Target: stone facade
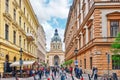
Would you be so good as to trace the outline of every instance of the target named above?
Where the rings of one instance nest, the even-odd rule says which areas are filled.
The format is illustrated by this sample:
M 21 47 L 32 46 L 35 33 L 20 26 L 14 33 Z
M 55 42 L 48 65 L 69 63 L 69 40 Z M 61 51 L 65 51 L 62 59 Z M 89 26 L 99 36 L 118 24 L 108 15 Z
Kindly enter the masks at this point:
M 119 31 L 120 25 L 120 4 L 119 6 L 120 1 L 118 0 L 113 1 L 109 0 L 74 0 L 69 12 L 66 28 L 64 36 L 65 48 L 65 60 L 69 60 L 71 59 L 75 60 L 75 58 L 74 51 L 76 47 L 78 50 L 77 58 L 79 63 L 78 66 L 81 66 L 84 72 L 87 73 L 91 74 L 92 68 L 96 66 L 98 69 L 98 74 L 100 75 L 107 74 L 108 69 L 107 56 L 106 54 L 110 53 L 110 67 L 109 65 L 110 72 L 116 72 L 120 77 L 120 68 L 115 69 L 113 68 L 112 55 L 114 55 L 111 51 L 111 45 L 113 42 L 116 35 Z M 113 26 L 118 28 L 116 30 L 112 28 L 114 27 Z M 74 66 L 74 63 L 71 65 Z M 118 25 L 113 25 L 116 24 Z
M 42 26 L 41 25 L 38 27 L 37 36 L 38 36 L 37 39 L 37 45 L 38 47 L 37 52 L 37 56 L 38 62 L 45 62 L 45 58 L 46 50 L 46 40 L 45 33 Z
M 56 28 L 53 38 L 51 40 L 50 51 L 48 52 L 46 58 L 47 56 L 46 60 L 47 58 L 47 64 L 49 64 L 49 66 L 60 66 L 64 61 L 64 51 L 62 49 L 62 42 L 60 37 L 59 36 L 57 29 Z

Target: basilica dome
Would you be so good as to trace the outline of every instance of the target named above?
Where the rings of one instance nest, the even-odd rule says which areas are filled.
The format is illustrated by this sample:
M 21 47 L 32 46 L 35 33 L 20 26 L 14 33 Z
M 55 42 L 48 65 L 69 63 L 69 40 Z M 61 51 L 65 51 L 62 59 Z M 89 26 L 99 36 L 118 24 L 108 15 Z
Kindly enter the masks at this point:
M 59 37 L 58 30 L 56 28 L 55 31 L 53 38 L 52 37 L 51 42 L 61 42 L 61 38 Z

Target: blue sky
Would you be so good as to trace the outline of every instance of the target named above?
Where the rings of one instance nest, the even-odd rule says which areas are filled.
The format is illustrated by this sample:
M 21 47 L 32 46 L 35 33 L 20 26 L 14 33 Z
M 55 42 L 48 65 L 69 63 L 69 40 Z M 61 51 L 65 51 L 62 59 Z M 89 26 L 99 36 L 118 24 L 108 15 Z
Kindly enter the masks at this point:
M 63 41 L 64 35 L 64 34 L 66 23 L 69 10 L 69 9 L 71 5 L 73 0 L 30 0 L 32 6 L 35 12 L 35 13 L 37 16 L 40 23 L 43 27 L 46 35 L 46 41 L 47 45 L 46 47 L 48 52 L 50 49 L 50 44 L 51 38 L 52 38 L 54 34 L 54 31 L 57 27 L 58 31 L 58 32 L 60 36 L 62 39 Z

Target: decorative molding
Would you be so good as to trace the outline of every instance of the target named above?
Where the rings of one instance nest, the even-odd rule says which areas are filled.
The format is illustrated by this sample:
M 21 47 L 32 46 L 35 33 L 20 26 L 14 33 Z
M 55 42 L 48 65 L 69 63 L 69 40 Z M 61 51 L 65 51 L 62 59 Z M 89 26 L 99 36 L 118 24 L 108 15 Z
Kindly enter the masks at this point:
M 10 21 L 12 21 L 12 17 L 11 17 L 10 13 L 6 12 L 2 14 L 4 15 L 3 16 L 9 20 Z
M 14 0 L 12 3 L 15 7 L 16 10 L 19 6 L 16 0 Z

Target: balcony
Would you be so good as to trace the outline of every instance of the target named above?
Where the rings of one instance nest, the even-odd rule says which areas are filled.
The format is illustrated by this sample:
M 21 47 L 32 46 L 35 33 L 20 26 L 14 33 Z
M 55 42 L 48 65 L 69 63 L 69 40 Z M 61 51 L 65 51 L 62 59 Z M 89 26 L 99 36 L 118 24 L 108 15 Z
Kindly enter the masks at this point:
M 12 21 L 12 17 L 11 17 L 10 13 L 6 12 L 2 14 L 4 15 L 3 16 L 9 20 L 10 21 Z
M 28 33 L 26 34 L 28 41 L 34 41 L 35 40 L 33 35 L 30 33 Z

